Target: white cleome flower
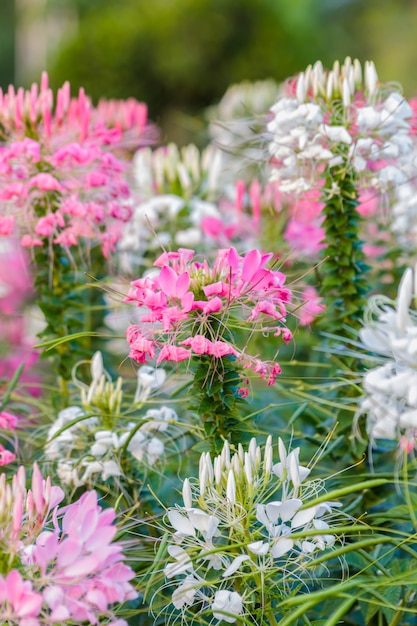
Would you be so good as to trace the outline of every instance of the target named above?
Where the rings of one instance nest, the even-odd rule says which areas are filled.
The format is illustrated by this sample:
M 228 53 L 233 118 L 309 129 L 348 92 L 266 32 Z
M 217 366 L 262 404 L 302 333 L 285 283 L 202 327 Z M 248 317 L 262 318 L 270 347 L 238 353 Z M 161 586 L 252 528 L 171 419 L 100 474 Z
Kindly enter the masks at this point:
M 415 439 L 417 432 L 417 316 L 415 311 L 410 308 L 415 292 L 414 277 L 411 269 L 407 269 L 402 277 L 396 302 L 392 303 L 377 296 L 370 300 L 365 326 L 359 335 L 365 348 L 379 354 L 385 362 L 368 371 L 363 379 L 364 396 L 360 403 L 357 414 L 367 414 L 367 431 L 371 441 L 382 438 L 396 440 L 404 433 L 411 440 Z
M 213 616 L 220 621 L 225 621 L 229 623 L 235 623 L 243 611 L 243 600 L 241 595 L 234 591 L 229 591 L 225 589 L 216 591 L 212 606 Z
M 282 95 L 271 108 L 271 118 L 267 126 L 269 137 L 269 152 L 272 158 L 270 180 L 277 181 L 282 192 L 291 192 L 313 187 L 320 187 L 324 167 L 344 164 L 348 167 L 361 173 L 361 178 L 384 192 L 406 182 L 402 160 L 408 164 L 413 148 L 413 141 L 410 135 L 411 127 L 412 109 L 405 99 L 391 88 L 390 93 L 380 85 L 374 66 L 370 63 L 365 64 L 364 80 L 359 61 L 347 58 L 341 67 L 337 61 L 331 71 L 324 71 L 321 63 L 310 66 L 295 79 L 295 94 L 292 81 L 287 95 Z M 369 166 L 369 161 L 379 165 L 374 172 Z

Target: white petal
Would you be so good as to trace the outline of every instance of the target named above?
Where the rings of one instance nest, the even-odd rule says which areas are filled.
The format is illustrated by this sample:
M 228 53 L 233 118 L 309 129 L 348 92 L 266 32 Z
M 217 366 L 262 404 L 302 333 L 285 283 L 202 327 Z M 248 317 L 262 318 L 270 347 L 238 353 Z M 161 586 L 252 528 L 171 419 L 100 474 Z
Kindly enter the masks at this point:
M 288 552 L 293 548 L 294 542 L 290 538 L 286 537 L 282 537 L 275 542 L 272 547 L 271 554 L 274 558 L 279 558 Z
M 257 555 L 261 556 L 266 555 L 269 549 L 269 544 L 268 542 L 264 542 L 260 540 L 261 541 L 254 542 L 247 545 L 248 550 Z
M 195 529 L 193 525 L 188 518 L 180 513 L 174 509 L 168 510 L 168 518 L 170 522 L 174 529 L 184 535 L 189 536 L 195 536 Z
M 305 525 L 313 519 L 317 512 L 317 506 L 313 506 L 298 512 L 293 518 L 291 524 L 292 529 L 301 527 Z
M 242 563 L 247 560 L 250 560 L 250 557 L 247 555 L 239 555 L 239 556 L 235 558 L 227 569 L 226 569 L 222 575 L 223 578 L 230 576 L 236 572 L 239 568 Z

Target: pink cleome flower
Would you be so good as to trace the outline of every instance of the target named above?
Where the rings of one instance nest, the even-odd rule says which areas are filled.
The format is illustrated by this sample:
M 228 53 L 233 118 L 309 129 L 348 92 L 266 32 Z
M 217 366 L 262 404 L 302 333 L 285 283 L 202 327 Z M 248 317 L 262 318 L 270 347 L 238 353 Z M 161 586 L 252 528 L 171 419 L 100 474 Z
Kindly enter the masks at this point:
M 48 85 L 48 76 L 43 73 L 40 87 L 34 83 L 29 91 L 9 89 L 6 94 L 0 93 L 0 124 L 4 136 L 0 152 L 0 235 L 18 234 L 23 247 L 45 246 L 48 250 L 53 243 L 68 248 L 77 246 L 81 240 L 89 245 L 100 243 L 105 257 L 111 253 L 122 232 L 123 224 L 130 218 L 131 212 L 129 197 L 130 193 L 124 177 L 128 161 L 124 152 L 126 147 L 137 148 L 153 140 L 155 133 L 147 121 L 146 106 L 131 99 L 126 102 L 101 103 L 96 110 L 81 88 L 77 98 L 71 98 L 69 82 L 57 91 L 55 106 L 53 93 Z
M 153 264 L 160 268 L 159 273 L 133 281 L 125 301 L 133 303 L 147 312 L 140 319 L 140 325 L 130 326 L 127 330 L 127 339 L 130 346 L 129 356 L 141 364 L 155 357 L 158 350 L 157 363 L 167 360 L 178 362 L 194 356 L 210 356 L 218 360 L 225 357 L 236 359 L 238 364 L 252 369 L 272 384 L 280 370 L 279 365 L 274 362 L 263 363 L 249 354 L 245 348 L 239 349 L 234 343 L 231 330 L 236 324 L 250 335 L 257 332 L 279 336 L 287 343 L 293 336 L 286 326 L 287 306 L 291 301 L 292 294 L 285 284 L 285 276 L 280 271 L 269 269 L 267 265 L 273 256 L 254 249 L 241 256 L 234 248 L 220 249 L 211 268 L 207 261 L 200 262 L 194 261 L 194 251 L 180 248 L 177 252 L 163 253 Z
M 136 598 L 137 594 L 130 582 L 134 576 L 133 570 L 123 563 L 122 545 L 114 540 L 117 530 L 114 524 L 115 512 L 112 508 L 102 509 L 98 504 L 97 492 L 91 491 L 86 493 L 77 501 L 63 508 L 58 506 L 64 494 L 59 487 L 52 486 L 49 477 L 45 480 L 35 464 L 33 472 L 31 489 L 26 490 L 25 470 L 22 466 L 13 477 L 11 484 L 6 483 L 4 474 L 0 476 L 0 494 L 5 505 L 0 522 L 0 553 L 6 557 L 5 563 L 19 563 L 18 568 L 7 571 L 5 576 L 0 576 L 0 614 L 12 624 L 30 626 L 36 626 L 67 622 L 99 624 L 102 618 L 111 622 L 116 619 L 112 609 L 114 604 Z M 126 623 L 122 620 L 120 626 Z

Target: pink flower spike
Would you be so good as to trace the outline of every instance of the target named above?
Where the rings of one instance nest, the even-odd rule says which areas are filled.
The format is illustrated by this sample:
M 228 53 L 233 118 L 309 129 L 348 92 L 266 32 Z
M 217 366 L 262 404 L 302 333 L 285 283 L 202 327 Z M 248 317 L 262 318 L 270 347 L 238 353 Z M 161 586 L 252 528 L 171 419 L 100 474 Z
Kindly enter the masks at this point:
M 190 284 L 190 277 L 188 273 L 189 272 L 183 272 L 178 278 L 176 282 L 176 293 L 177 297 L 182 298 L 188 291 Z
M 227 252 L 227 261 L 229 266 L 232 270 L 233 274 L 234 273 L 238 270 L 240 258 L 235 248 L 231 247 Z
M 31 488 L 35 508 L 38 515 L 44 514 L 45 510 L 45 501 L 43 496 L 44 488 L 44 481 L 41 473 L 38 467 L 37 463 L 34 463 L 33 468 L 32 481 L 31 485 L 32 489 Z

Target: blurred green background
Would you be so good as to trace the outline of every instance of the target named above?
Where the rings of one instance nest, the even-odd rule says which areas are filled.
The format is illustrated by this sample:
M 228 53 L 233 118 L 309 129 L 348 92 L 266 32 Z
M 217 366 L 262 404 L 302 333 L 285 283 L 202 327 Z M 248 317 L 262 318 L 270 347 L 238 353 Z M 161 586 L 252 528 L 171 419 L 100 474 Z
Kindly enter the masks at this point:
M 328 67 L 337 58 L 348 56 L 374 60 L 381 80 L 400 82 L 407 96 L 417 92 L 417 0 L 116 0 L 0 0 L 0 84 L 3 89 L 11 82 L 25 86 L 38 80 L 42 69 L 48 69 L 54 88 L 69 79 L 74 92 L 82 85 L 95 102 L 99 97 L 122 98 L 133 96 L 148 103 L 151 117 L 163 126 L 164 139 L 189 140 L 198 128 L 200 111 L 219 99 L 230 84 L 246 79 L 257 80 L 272 78 L 279 82 L 319 59 Z

